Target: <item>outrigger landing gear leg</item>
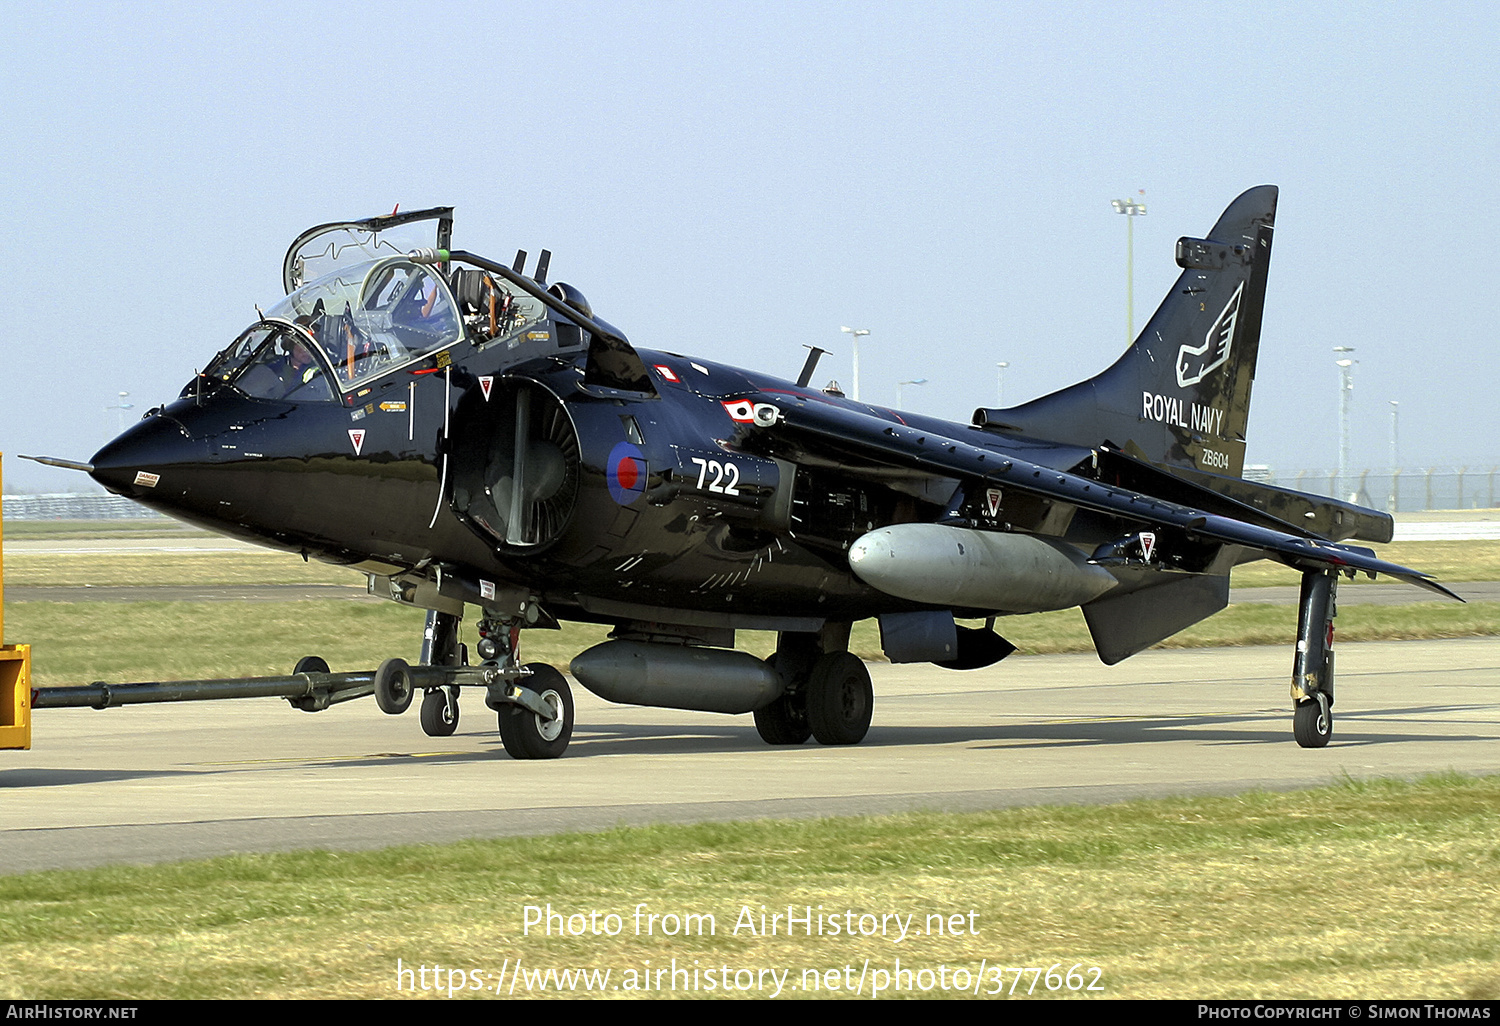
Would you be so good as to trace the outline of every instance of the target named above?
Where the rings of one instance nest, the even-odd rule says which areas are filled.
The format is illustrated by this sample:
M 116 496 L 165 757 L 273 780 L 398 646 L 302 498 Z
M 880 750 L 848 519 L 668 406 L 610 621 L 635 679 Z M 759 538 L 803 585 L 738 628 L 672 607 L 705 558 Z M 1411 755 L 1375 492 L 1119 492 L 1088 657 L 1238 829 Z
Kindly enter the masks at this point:
M 1302 748 L 1321 748 L 1329 744 L 1333 729 L 1332 705 L 1333 701 L 1334 657 L 1332 650 L 1338 573 L 1334 569 L 1303 572 L 1299 610 L 1298 636 L 1291 692 L 1294 703 L 1294 738 Z
M 456 666 L 464 664 L 462 647 L 458 640 L 460 616 L 429 609 L 425 628 L 420 662 L 425 665 Z M 439 737 L 451 736 L 456 730 L 459 718 L 458 685 L 446 685 L 426 689 L 420 708 L 421 727 L 428 736 Z
M 494 666 L 505 672 L 489 684 L 486 704 L 496 712 L 502 741 L 508 754 L 515 759 L 548 759 L 560 757 L 569 745 L 574 721 L 574 707 L 570 689 L 562 673 L 550 665 L 539 663 L 518 666 L 520 623 L 482 619 L 477 626 L 481 637 L 477 650 L 487 666 Z

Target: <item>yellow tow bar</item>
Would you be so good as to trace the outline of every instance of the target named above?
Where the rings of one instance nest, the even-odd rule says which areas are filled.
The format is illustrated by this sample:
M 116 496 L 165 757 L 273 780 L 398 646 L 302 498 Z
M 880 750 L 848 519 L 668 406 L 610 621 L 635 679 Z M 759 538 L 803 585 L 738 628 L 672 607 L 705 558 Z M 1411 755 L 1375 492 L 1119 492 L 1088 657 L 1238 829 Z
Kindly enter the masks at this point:
M 0 749 L 29 749 L 31 745 L 31 673 L 29 645 L 0 644 Z M 3 552 L 3 509 L 0 509 L 0 641 L 4 640 Z

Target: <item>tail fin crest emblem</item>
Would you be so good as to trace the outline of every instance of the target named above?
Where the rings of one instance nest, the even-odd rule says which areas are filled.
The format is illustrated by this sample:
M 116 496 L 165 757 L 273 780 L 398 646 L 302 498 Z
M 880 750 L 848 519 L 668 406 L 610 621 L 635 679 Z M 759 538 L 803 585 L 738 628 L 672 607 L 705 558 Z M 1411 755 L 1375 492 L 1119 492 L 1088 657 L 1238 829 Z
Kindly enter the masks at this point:
M 1205 336 L 1201 346 L 1182 345 L 1179 349 L 1176 362 L 1176 377 L 1179 387 L 1187 388 L 1202 381 L 1204 377 L 1228 361 L 1238 319 L 1245 282 L 1241 282 L 1216 320 Z

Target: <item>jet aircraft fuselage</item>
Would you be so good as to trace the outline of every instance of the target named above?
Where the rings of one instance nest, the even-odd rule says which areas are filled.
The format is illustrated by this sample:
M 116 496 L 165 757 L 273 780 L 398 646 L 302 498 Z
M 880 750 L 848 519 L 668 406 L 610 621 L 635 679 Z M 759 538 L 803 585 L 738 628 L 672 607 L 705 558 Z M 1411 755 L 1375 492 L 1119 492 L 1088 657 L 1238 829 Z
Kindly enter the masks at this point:
M 429 610 L 423 664 L 463 666 L 458 620 L 476 607 L 487 693 L 512 755 L 560 755 L 571 729 L 571 699 L 560 673 L 518 663 L 520 631 L 575 620 L 613 624 L 612 640 L 574 659 L 574 676 L 612 701 L 753 713 L 768 743 L 858 742 L 870 721 L 869 675 L 847 651 L 850 624 L 876 616 L 888 658 L 970 669 L 992 664 L 1014 650 L 993 628 L 1001 617 L 1081 605 L 1101 657 L 1112 664 L 1224 607 L 1231 568 L 1250 559 L 1275 558 L 1305 573 L 1294 690 L 1298 742 L 1319 747 L 1331 735 L 1333 587 L 1340 572 L 1386 573 L 1440 591 L 1439 585 L 1341 539 L 1390 540 L 1391 519 L 1382 513 L 1240 479 L 1277 193 L 1263 186 L 1236 199 L 1206 238 L 1178 242 L 1179 280 L 1139 338 L 1113 366 L 1080 384 L 1008 410 L 978 410 L 968 426 L 862 403 L 811 383 L 816 351 L 796 383 L 687 356 L 636 348 L 569 284 L 546 284 L 547 253 L 528 277 L 523 253 L 509 266 L 450 247 L 450 208 L 316 227 L 295 241 L 283 265 L 287 294 L 169 402 L 102 449 L 88 467 L 104 486 L 190 522 L 365 572 L 375 593 Z M 423 727 L 451 733 L 460 677 L 424 686 Z M 778 653 L 767 663 L 733 650 L 735 631 L 777 631 Z M 376 694 L 387 711 L 402 710 L 403 663 L 377 675 Z

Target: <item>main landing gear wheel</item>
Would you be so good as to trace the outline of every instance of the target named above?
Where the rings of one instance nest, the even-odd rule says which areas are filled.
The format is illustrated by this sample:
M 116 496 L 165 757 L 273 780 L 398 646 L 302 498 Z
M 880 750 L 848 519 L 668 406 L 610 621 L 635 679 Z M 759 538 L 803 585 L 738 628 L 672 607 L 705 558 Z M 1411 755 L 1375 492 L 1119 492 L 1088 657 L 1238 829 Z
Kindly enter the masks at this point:
M 414 691 L 411 682 L 408 663 L 398 658 L 391 658 L 382 663 L 376 671 L 373 683 L 375 698 L 380 709 L 385 713 L 395 715 L 405 712 L 412 702 Z
M 873 708 L 873 692 L 869 675 L 862 661 L 849 652 L 826 654 L 815 663 L 807 683 L 806 696 L 807 720 L 812 734 L 822 745 L 856 745 L 865 737 L 871 720 Z
M 804 743 L 812 732 L 808 723 L 805 695 L 802 689 L 792 687 L 792 682 L 788 682 L 788 688 L 770 704 L 754 711 L 753 715 L 756 728 L 762 740 L 771 745 L 799 745 Z M 776 656 L 772 655 L 767 661 L 774 669 L 777 665 Z
M 439 687 L 426 692 L 419 710 L 421 727 L 428 736 L 437 737 L 451 736 L 457 729 L 459 714 L 457 696 L 457 688 Z
M 574 707 L 570 689 L 562 673 L 550 665 L 534 663 L 525 667 L 532 671 L 531 676 L 522 679 L 521 684 L 536 692 L 555 713 L 553 717 L 546 719 L 519 705 L 506 705 L 498 711 L 500 734 L 507 753 L 515 759 L 550 759 L 560 757 L 568 747 L 574 722 Z
M 1294 709 L 1294 738 L 1299 746 L 1305 748 L 1321 748 L 1327 746 L 1333 734 L 1333 720 L 1331 708 L 1325 708 L 1325 702 L 1316 695 L 1311 698 L 1296 705 Z

